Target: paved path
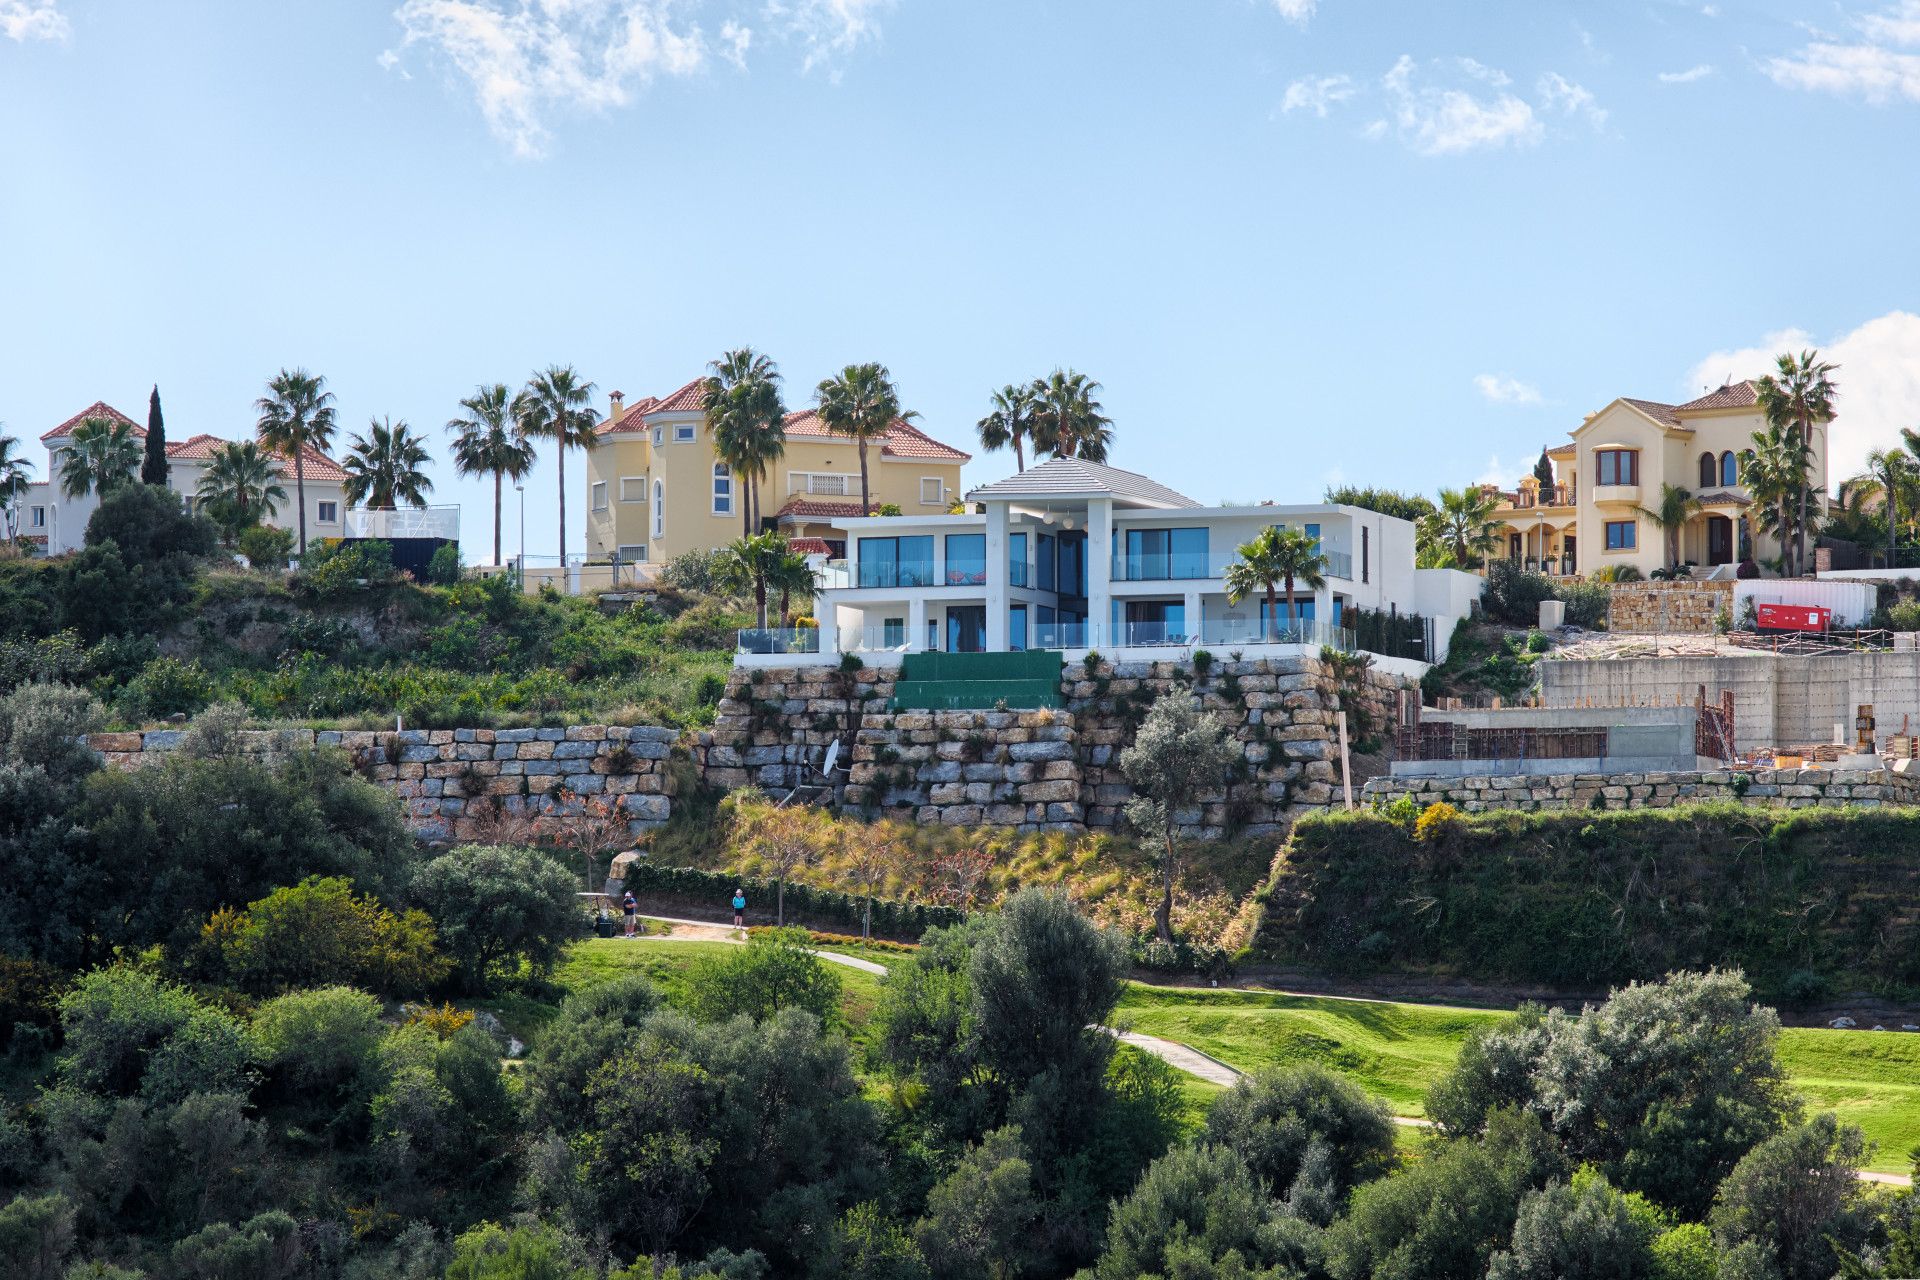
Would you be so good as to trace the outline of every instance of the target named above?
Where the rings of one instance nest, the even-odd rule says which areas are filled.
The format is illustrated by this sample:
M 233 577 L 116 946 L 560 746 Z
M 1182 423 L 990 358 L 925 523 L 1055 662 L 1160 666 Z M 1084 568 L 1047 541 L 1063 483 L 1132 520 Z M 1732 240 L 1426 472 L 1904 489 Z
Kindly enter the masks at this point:
M 1186 1044 L 1142 1033 L 1101 1027 L 1104 1032 L 1167 1063 L 1176 1069 L 1221 1087 L 1231 1087 L 1245 1076 L 1242 1072 Z M 711 922 L 648 915 L 641 918 L 662 922 L 718 940 L 739 943 L 744 941 L 732 927 Z M 887 967 L 876 962 L 823 949 L 810 952 L 823 960 L 881 976 L 887 974 Z M 1912 1187 L 1912 1176 L 1861 1170 L 1856 1174 L 1859 1181 L 1899 1187 Z M 1424 1129 L 1435 1127 L 1429 1119 L 1395 1115 L 1392 1119 L 1397 1126 Z M 1397 1003 L 1362 997 L 1318 997 L 1344 999 L 1360 1003 Z
M 658 935 L 650 936 L 653 941 L 687 940 L 691 938 L 742 944 L 745 940 L 740 931 L 731 926 L 708 921 L 700 921 L 643 914 L 641 919 L 665 923 L 687 931 L 677 938 L 672 935 L 663 938 Z M 885 966 L 873 961 L 828 950 L 809 949 L 809 953 L 825 961 L 883 977 L 888 971 Z M 649 941 L 649 936 L 637 936 L 636 941 Z

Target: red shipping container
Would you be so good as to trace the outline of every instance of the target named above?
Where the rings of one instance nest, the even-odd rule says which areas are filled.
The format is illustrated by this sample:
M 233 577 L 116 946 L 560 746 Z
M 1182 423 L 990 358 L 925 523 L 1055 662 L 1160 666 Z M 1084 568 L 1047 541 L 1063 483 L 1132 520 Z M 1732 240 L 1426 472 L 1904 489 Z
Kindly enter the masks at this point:
M 1764 631 L 1824 632 L 1830 628 L 1831 610 L 1825 607 L 1778 604 L 1758 604 L 1756 608 L 1757 629 Z

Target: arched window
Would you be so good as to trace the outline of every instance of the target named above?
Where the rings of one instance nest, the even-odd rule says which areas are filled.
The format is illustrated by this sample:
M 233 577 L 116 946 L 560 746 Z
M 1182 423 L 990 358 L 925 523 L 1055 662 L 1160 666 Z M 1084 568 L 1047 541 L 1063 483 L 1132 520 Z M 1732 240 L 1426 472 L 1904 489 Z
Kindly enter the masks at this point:
M 657 478 L 653 483 L 652 494 L 652 535 L 656 540 L 664 535 L 664 494 L 662 482 Z
M 730 515 L 732 511 L 732 476 L 726 463 L 716 462 L 712 470 L 712 509 L 714 515 Z
M 1738 466 L 1736 454 L 1731 451 L 1725 451 L 1720 456 L 1720 483 L 1724 486 L 1733 486 L 1738 484 Z
M 1713 486 L 1716 482 L 1716 461 L 1712 453 L 1708 452 L 1701 455 L 1699 461 L 1699 487 L 1704 490 Z

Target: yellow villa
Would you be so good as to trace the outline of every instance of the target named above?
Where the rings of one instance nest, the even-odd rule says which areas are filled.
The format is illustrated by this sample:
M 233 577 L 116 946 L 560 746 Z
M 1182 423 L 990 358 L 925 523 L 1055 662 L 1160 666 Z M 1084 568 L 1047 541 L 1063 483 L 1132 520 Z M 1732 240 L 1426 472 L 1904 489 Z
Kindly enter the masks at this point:
M 1551 487 L 1528 475 L 1512 493 L 1503 494 L 1494 515 L 1505 543 L 1498 553 L 1555 575 L 1589 574 L 1606 566 L 1628 565 L 1646 574 L 1667 564 L 1666 535 L 1646 511 L 1659 510 L 1664 485 L 1684 487 L 1700 506 L 1680 532 L 1680 559 L 1702 577 L 1718 570 L 1730 575 L 1741 560 L 1775 560 L 1782 549 L 1750 516 L 1751 497 L 1741 480 L 1742 455 L 1766 424 L 1754 381 L 1730 383 L 1679 406 L 1622 397 L 1586 417 L 1569 442 L 1546 451 L 1555 476 Z M 1824 514 L 1827 479 L 1828 423 L 1813 430 L 1811 482 L 1819 490 L 1818 509 Z
M 662 563 L 686 552 L 720 547 L 743 534 L 745 489 L 718 458 L 699 406 L 701 379 L 696 378 L 664 398 L 647 397 L 629 406 L 616 391 L 596 447 L 587 453 L 587 550 L 592 560 L 616 558 L 625 563 Z M 859 453 L 852 438 L 828 431 L 811 409 L 785 416 L 785 452 L 762 481 L 761 525 L 780 528 L 802 552 L 844 556 L 843 521 L 861 515 Z M 960 470 L 970 455 L 936 440 L 904 421 L 895 421 L 884 438 L 868 444 L 870 494 L 875 507 L 896 506 L 905 514 L 941 515 L 960 494 Z

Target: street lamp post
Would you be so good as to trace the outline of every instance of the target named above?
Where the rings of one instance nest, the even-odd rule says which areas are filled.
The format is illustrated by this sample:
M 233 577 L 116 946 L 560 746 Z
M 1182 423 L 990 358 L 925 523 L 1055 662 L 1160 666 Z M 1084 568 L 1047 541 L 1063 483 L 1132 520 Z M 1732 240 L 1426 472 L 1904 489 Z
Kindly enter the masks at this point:
M 519 544 L 517 556 L 517 571 L 521 589 L 525 590 L 525 489 L 523 483 L 516 481 L 515 488 L 519 501 Z

